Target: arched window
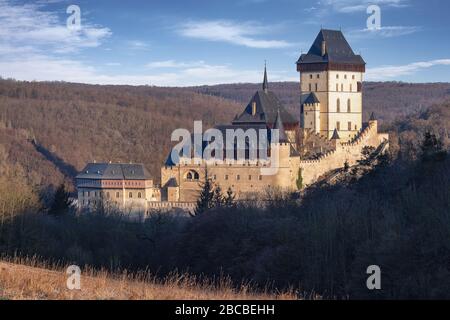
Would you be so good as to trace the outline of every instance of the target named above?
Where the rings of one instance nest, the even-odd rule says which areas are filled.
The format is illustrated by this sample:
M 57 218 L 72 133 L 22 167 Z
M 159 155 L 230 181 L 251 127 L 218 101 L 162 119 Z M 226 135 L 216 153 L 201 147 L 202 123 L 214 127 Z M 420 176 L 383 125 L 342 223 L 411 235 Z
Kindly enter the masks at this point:
M 351 111 L 351 99 L 348 99 L 347 104 L 347 112 L 350 113 Z
M 344 84 L 341 84 L 341 91 L 344 91 Z
M 338 97 L 337 102 L 337 109 L 336 107 L 337 113 L 340 113 L 340 100 Z
M 312 84 L 309 84 L 309 90 L 311 93 L 312 89 Z
M 339 89 L 339 84 L 336 84 L 336 90 L 338 93 Z
M 133 198 L 132 192 L 129 192 L 129 198 Z
M 194 172 L 194 180 L 199 180 L 199 174 L 196 172 Z
M 142 196 L 141 192 L 138 192 L 138 197 L 139 199 L 143 197 Z
M 188 172 L 186 178 L 188 180 L 192 180 L 193 179 L 192 174 L 191 172 Z
M 186 180 L 199 180 L 199 176 L 198 172 L 194 171 L 195 170 L 190 170 L 186 175 Z

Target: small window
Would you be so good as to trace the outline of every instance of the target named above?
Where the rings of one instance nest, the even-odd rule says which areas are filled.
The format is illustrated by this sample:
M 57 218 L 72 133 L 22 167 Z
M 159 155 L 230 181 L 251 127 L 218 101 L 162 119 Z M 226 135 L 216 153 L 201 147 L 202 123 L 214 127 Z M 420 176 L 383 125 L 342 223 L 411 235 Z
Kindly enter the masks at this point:
M 236 178 L 236 180 L 240 180 L 240 175 L 237 175 Z
M 142 197 L 142 195 L 140 191 L 138 194 L 138 198 L 141 199 Z
M 106 193 L 107 199 L 110 199 L 110 193 L 108 192 Z
M 225 180 L 228 180 L 229 176 L 227 175 L 225 175 Z
M 310 75 L 310 79 L 313 79 L 313 75 L 311 73 Z
M 320 77 L 319 73 L 318 75 L 317 73 L 317 79 L 321 78 Z
M 344 91 L 344 84 L 341 84 L 341 91 Z
M 350 113 L 351 111 L 351 99 L 348 99 L 347 104 L 347 112 Z
M 355 79 L 355 75 L 352 75 L 352 79 L 354 80 Z
M 309 91 L 312 91 L 312 86 L 313 85 L 309 84 Z
M 262 175 L 259 175 L 259 179 L 261 182 L 262 179 Z
M 336 74 L 336 79 L 339 79 L 339 74 Z
M 248 180 L 252 181 L 250 180 L 252 180 L 252 176 L 250 174 L 248 177 Z
M 339 84 L 336 84 L 336 90 L 338 93 L 339 89 Z
M 350 84 L 350 92 L 352 92 L 353 91 L 352 86 L 352 84 Z
M 340 130 L 340 124 L 339 120 L 336 124 L 336 128 L 339 132 Z
M 347 79 L 347 75 L 344 75 L 344 79 Z
M 348 131 L 352 131 L 352 123 L 350 122 L 348 122 Z
M 315 86 L 315 90 L 317 93 L 318 89 L 318 84 L 316 82 Z
M 119 192 L 116 192 L 116 198 L 119 198 L 120 196 Z
M 132 192 L 129 192 L 129 198 L 133 198 Z
M 213 180 L 216 180 L 217 179 L 216 175 L 213 175 Z
M 340 113 L 340 100 L 338 97 L 337 102 L 337 108 L 336 106 L 337 113 Z

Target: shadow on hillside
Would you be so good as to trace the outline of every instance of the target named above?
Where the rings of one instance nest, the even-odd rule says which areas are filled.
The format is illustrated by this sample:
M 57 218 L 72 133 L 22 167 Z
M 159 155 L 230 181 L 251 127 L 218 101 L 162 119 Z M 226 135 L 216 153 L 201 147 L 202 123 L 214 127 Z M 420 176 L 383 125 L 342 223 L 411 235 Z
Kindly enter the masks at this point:
M 34 140 L 30 141 L 37 151 L 43 155 L 47 160 L 54 164 L 59 171 L 67 178 L 73 181 L 78 172 L 75 167 L 67 163 L 49 150 L 43 146 L 39 144 Z

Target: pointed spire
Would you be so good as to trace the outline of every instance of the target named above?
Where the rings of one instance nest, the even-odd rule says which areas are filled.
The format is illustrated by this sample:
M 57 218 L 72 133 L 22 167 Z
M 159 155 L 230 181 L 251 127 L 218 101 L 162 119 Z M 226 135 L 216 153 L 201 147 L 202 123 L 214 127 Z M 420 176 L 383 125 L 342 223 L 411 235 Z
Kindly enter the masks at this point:
M 281 116 L 280 111 L 278 108 L 276 119 L 274 125 L 274 129 L 278 129 L 279 131 L 279 141 L 280 143 L 284 143 L 289 142 L 289 141 L 286 134 Z
M 339 130 L 335 129 L 332 137 L 331 140 L 339 140 L 340 138 L 339 133 L 338 135 L 338 131 Z
M 263 88 L 264 92 L 268 93 L 268 81 L 267 76 L 266 63 L 265 61 L 264 75 L 263 84 Z
M 375 112 L 372 112 L 370 117 L 369 121 L 375 121 L 376 119 L 374 113 Z

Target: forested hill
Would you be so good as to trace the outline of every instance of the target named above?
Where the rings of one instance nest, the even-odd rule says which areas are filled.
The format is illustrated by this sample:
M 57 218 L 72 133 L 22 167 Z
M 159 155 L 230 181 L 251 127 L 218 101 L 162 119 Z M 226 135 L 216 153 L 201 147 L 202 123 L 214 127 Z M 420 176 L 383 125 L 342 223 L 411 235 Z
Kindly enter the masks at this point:
M 425 109 L 434 104 L 450 98 L 450 83 L 415 84 L 398 82 L 365 82 L 363 90 L 364 112 L 364 118 L 368 117 L 373 111 L 382 123 L 390 122 L 392 119 L 404 117 L 408 115 Z M 242 103 L 247 103 L 255 91 L 260 89 L 260 84 L 228 84 L 224 85 L 193 87 L 188 89 L 200 93 L 224 98 L 236 101 Z M 269 83 L 270 90 L 274 91 L 284 104 L 295 114 L 299 114 L 299 105 L 300 95 L 298 82 L 279 82 L 275 83 Z
M 62 83 L 24 82 L 9 80 L 0 80 L 0 172 L 5 180 L 9 176 L 18 181 L 20 176 L 25 184 L 42 188 L 61 183 L 65 179 L 71 184 L 70 179 L 89 161 L 143 162 L 158 184 L 161 167 L 172 145 L 169 137 L 175 128 L 192 128 L 194 120 L 204 120 L 204 129 L 216 123 L 229 122 L 236 114 L 240 113 L 260 84 L 236 84 L 187 88 L 164 88 L 144 86 L 106 86 Z M 440 104 L 450 97 L 450 84 L 366 83 L 364 90 L 365 116 L 372 111 L 383 120 L 384 128 L 396 132 L 401 123 L 393 120 L 407 118 L 412 115 L 423 114 L 428 107 L 436 103 Z M 298 82 L 270 83 L 270 87 L 297 115 L 299 98 Z M 403 125 L 398 135 L 404 135 L 406 129 L 409 135 L 423 127 Z M 449 105 L 443 105 L 430 114 L 435 115 L 437 111 L 445 115 Z

